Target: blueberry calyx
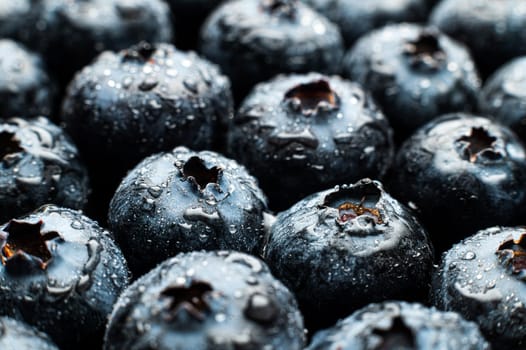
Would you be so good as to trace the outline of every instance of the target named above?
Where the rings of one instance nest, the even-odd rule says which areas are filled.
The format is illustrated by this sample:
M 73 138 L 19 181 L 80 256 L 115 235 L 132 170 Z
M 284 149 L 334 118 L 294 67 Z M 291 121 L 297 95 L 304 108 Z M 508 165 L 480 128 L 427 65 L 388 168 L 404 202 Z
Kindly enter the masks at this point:
M 202 159 L 196 156 L 193 156 L 187 160 L 182 169 L 182 173 L 185 178 L 196 185 L 200 192 L 204 190 L 209 183 L 213 184 L 218 185 L 219 180 L 223 170 L 219 166 L 214 166 L 211 168 L 207 168 Z
M 483 154 L 485 158 L 492 159 L 500 158 L 500 153 L 495 150 L 494 147 L 497 138 L 489 134 L 485 128 L 481 127 L 472 127 L 469 135 L 465 135 L 459 138 L 457 141 L 465 145 L 462 150 L 462 157 L 474 164 L 479 158 Z
M 383 224 L 384 221 L 379 209 L 376 206 L 380 199 L 381 195 L 381 191 L 371 182 L 364 182 L 347 189 L 341 189 L 337 192 L 332 193 L 325 197 L 323 206 L 338 210 L 337 222 L 341 223 L 345 223 L 353 220 L 361 216 L 367 216 L 372 218 L 376 224 Z
M 526 233 L 521 235 L 519 239 L 514 239 L 513 236 L 508 237 L 505 241 L 500 244 L 496 252 L 497 255 L 501 264 L 510 270 L 512 274 L 518 275 L 520 280 L 526 281 Z
M 124 58 L 125 62 L 127 60 L 133 61 L 146 62 L 150 61 L 152 57 L 156 50 L 155 46 L 145 41 L 141 41 L 140 43 L 136 45 L 125 51 Z
M 193 318 L 199 321 L 203 321 L 205 318 L 205 314 L 210 311 L 210 306 L 206 298 L 213 290 L 212 286 L 209 283 L 201 281 L 192 281 L 189 286 L 181 285 L 177 285 L 169 287 L 162 291 L 161 295 L 171 299 L 169 307 L 170 313 L 170 317 L 173 318 L 180 312 L 185 311 Z
M 331 88 L 329 84 L 326 80 L 321 79 L 307 83 L 297 85 L 286 92 L 284 98 L 285 101 L 290 101 L 290 105 L 299 110 L 305 115 L 314 115 L 321 111 L 325 111 L 338 108 L 338 96 Z
M 45 270 L 52 259 L 53 255 L 46 243 L 61 236 L 56 231 L 46 232 L 42 232 L 43 221 L 41 220 L 35 223 L 15 220 L 11 220 L 0 236 L 1 247 L 2 245 L 0 256 L 2 264 L 7 266 L 11 264 L 16 265 L 22 264 L 31 260 L 37 262 L 40 269 Z
M 0 158 L 3 159 L 16 153 L 24 151 L 20 144 L 20 141 L 16 137 L 15 133 L 8 132 L 4 131 L 0 133 Z
M 391 324 L 388 329 L 376 328 L 373 330 L 373 334 L 380 336 L 382 340 L 380 344 L 374 350 L 402 349 L 415 349 L 415 337 L 412 330 L 408 327 L 399 315 L 392 320 Z
M 295 17 L 297 9 L 297 0 L 262 0 L 260 5 L 263 10 L 275 16 L 280 17 L 291 19 Z
M 409 56 L 409 62 L 413 68 L 418 68 L 434 70 L 438 70 L 446 60 L 446 54 L 441 47 L 439 42 L 438 33 L 434 31 L 426 30 L 419 34 L 419 36 L 413 41 L 407 41 L 404 47 L 404 54 Z

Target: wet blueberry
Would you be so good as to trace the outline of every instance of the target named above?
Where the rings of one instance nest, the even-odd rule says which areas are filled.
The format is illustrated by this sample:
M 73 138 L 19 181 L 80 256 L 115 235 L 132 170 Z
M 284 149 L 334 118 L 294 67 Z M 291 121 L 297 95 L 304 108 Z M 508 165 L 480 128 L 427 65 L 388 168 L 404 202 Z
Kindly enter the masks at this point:
M 118 296 L 128 283 L 128 271 L 125 260 L 108 232 L 99 227 L 96 222 L 84 216 L 78 211 L 47 205 L 21 218 L 11 220 L 0 228 L 0 314 L 7 315 L 24 321 L 49 334 L 62 349 L 92 349 L 102 343 L 102 335 L 107 319 Z
M 93 172 L 94 187 L 102 189 L 98 192 L 111 195 L 126 172 L 144 158 L 156 152 L 169 150 L 178 145 L 185 145 L 197 149 L 207 149 L 220 144 L 220 132 L 218 124 L 225 125 L 233 112 L 233 104 L 228 79 L 221 75 L 215 66 L 191 53 L 185 53 L 168 44 L 141 43 L 118 53 L 106 52 L 76 76 L 70 85 L 63 106 L 62 117 L 66 125 L 66 129 L 72 136 Z M 104 198 L 102 207 L 106 208 L 108 199 Z
M 331 74 L 339 71 L 339 64 L 343 51 L 342 39 L 337 27 L 322 16 L 298 0 L 238 0 L 226 2 L 213 12 L 202 28 L 200 49 L 203 55 L 219 65 L 224 73 L 231 78 L 235 99 L 239 103 L 255 84 L 269 79 L 280 73 L 304 73 L 314 71 Z
M 0 38 L 10 38 L 19 41 L 28 42 L 31 34 L 37 29 L 38 25 L 36 21 L 38 14 L 42 7 L 42 1 L 28 0 L 5 0 L 1 2 L 0 9 Z
M 427 228 L 438 251 L 442 251 L 479 229 L 498 224 L 503 225 L 512 224 L 522 220 L 526 206 L 526 156 L 523 146 L 515 134 L 507 128 L 485 118 L 463 114 L 450 114 L 428 123 L 409 138 L 400 149 L 396 158 L 390 190 L 396 198 L 414 208 L 422 222 Z
M 479 106 L 481 113 L 493 118 L 500 123 L 509 127 L 521 138 L 523 142 L 526 142 L 526 57 L 522 57 L 514 60 L 502 67 L 486 81 L 479 99 Z
M 31 48 L 42 53 L 50 68 L 64 86 L 68 83 L 74 73 L 89 63 L 100 53 L 106 50 L 119 50 L 124 49 L 142 40 L 147 40 L 153 42 L 169 42 L 172 38 L 172 30 L 169 7 L 163 1 L 155 0 L 43 0 L 37 1 L 37 16 L 33 20 L 37 23 L 36 28 L 32 29 L 28 40 L 24 42 Z
M 58 348 L 49 338 L 46 334 L 40 332 L 24 323 L 8 317 L 0 317 L 0 349 L 41 350 L 58 350 Z
M 8 39 L 0 39 L 0 118 L 7 118 L 17 116 L 37 116 L 41 115 L 50 116 L 52 111 L 55 89 L 46 72 L 45 72 L 42 60 L 38 55 L 30 52 L 20 44 Z
M 229 133 L 228 152 L 251 171 L 259 180 L 264 191 L 269 196 L 272 209 L 284 210 L 300 199 L 317 191 L 348 181 L 355 181 L 365 177 L 382 177 L 391 162 L 393 154 L 392 131 L 383 115 L 369 95 L 360 86 L 334 76 L 330 77 L 315 73 L 303 75 L 280 76 L 266 83 L 259 84 L 245 100 L 234 119 Z
M 164 262 L 130 286 L 121 296 L 111 316 L 105 338 L 104 350 L 119 349 L 193 349 L 197 350 L 220 349 L 258 350 L 269 349 L 281 349 L 294 350 L 303 349 L 303 323 L 293 295 L 277 280 L 271 275 L 265 264 L 256 258 L 237 252 L 196 252 L 181 254 Z
M 117 190 L 110 204 L 109 219 L 110 226 L 120 244 L 133 272 L 138 276 L 152 268 L 160 262 L 181 252 L 199 250 L 231 249 L 256 254 L 261 251 L 264 235 L 264 212 L 266 208 L 266 199 L 253 178 L 246 171 L 244 167 L 214 152 L 205 151 L 196 153 L 181 146 L 171 152 L 158 154 L 147 158 L 130 171 Z
M 407 22 L 425 22 L 430 6 L 429 1 L 423 0 L 404 0 L 400 1 L 384 0 L 352 1 L 354 0 L 308 0 L 305 2 L 326 16 L 340 28 L 341 32 L 347 46 L 351 46 L 358 38 L 376 28 L 382 27 L 390 23 Z
M 395 138 L 401 141 L 411 134 L 413 130 L 436 117 L 449 112 L 470 111 L 476 106 L 480 85 L 480 81 L 469 53 L 466 48 L 447 37 L 436 29 L 413 24 L 396 24 L 372 32 L 361 38 L 347 54 L 343 63 L 344 74 L 353 81 L 358 82 L 371 92 L 395 130 Z
M 526 3 L 519 0 L 501 0 L 497 1 L 477 0 L 442 0 L 434 9 L 431 15 L 430 22 L 438 27 L 446 34 L 462 42 L 469 47 L 483 76 L 487 76 L 507 61 L 515 57 L 526 54 L 526 37 L 524 33 L 526 29 Z
M 0 121 L 0 220 L 4 221 L 31 211 L 44 204 L 51 203 L 75 209 L 82 209 L 86 202 L 89 190 L 86 168 L 80 162 L 77 150 L 63 130 L 42 116 L 37 118 L 25 120 L 20 118 L 4 119 Z
M 489 350 L 490 346 L 483 338 L 478 328 L 474 323 L 465 320 L 457 314 L 452 312 L 442 312 L 432 308 L 427 308 L 419 304 L 413 304 L 402 302 L 387 302 L 380 304 L 372 304 L 356 312 L 329 329 L 319 332 L 314 338 L 307 350 L 439 350 Z
M 265 258 L 275 276 L 284 282 L 295 294 L 309 329 L 329 326 L 340 318 L 348 315 L 353 311 L 370 303 L 391 299 L 426 300 L 433 259 L 433 249 L 426 233 L 409 211 L 384 191 L 379 182 L 365 179 L 352 185 L 338 186 L 333 189 L 317 193 L 297 203 L 290 209 L 279 214 L 272 228 L 265 254 Z
M 176 46 L 180 49 L 184 50 L 189 49 L 197 49 L 200 29 L 204 21 L 211 11 L 220 4 L 224 0 L 169 0 L 165 1 L 170 5 L 174 19 L 175 31 L 177 33 L 176 40 Z
M 433 299 L 434 304 L 443 309 L 458 312 L 466 318 L 477 323 L 487 338 L 491 342 L 494 349 L 526 349 L 526 227 L 493 227 L 479 232 L 456 245 L 443 255 L 441 265 L 434 278 Z

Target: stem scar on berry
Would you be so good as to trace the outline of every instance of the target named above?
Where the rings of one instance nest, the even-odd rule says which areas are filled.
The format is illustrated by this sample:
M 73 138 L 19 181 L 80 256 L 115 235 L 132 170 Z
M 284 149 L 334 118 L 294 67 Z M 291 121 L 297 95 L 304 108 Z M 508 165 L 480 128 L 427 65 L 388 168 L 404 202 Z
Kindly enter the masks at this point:
M 262 0 L 260 4 L 260 8 L 264 11 L 272 15 L 280 17 L 284 17 L 290 19 L 294 19 L 296 14 L 297 0 Z
M 24 151 L 20 144 L 20 141 L 16 137 L 15 133 L 8 132 L 3 130 L 0 134 L 0 155 L 1 159 L 4 159 L 12 154 Z
M 372 217 L 377 224 L 383 224 L 384 221 L 380 212 L 376 205 L 380 199 L 381 193 L 379 189 L 372 183 L 359 186 L 354 188 L 342 190 L 332 193 L 325 198 L 324 206 L 338 210 L 338 221 L 344 223 L 352 220 L 360 216 L 367 216 Z
M 213 290 L 212 286 L 208 283 L 201 281 L 192 281 L 189 286 L 182 285 L 169 287 L 162 291 L 161 296 L 171 299 L 169 307 L 171 314 L 171 318 L 175 317 L 180 312 L 184 310 L 195 319 L 202 322 L 205 318 L 205 314 L 210 311 L 210 306 L 205 297 L 210 294 Z
M 182 173 L 184 177 L 197 186 L 200 191 L 204 190 L 209 183 L 213 184 L 218 185 L 219 180 L 222 173 L 222 168 L 217 166 L 213 166 L 212 168 L 207 168 L 202 159 L 196 156 L 193 156 L 187 160 L 182 169 Z
M 438 69 L 446 60 L 446 55 L 442 48 L 441 48 L 437 32 L 428 30 L 421 33 L 415 40 L 406 42 L 403 53 L 409 57 L 411 66 L 415 68 L 421 68 Z
M 42 232 L 41 228 L 43 224 L 41 220 L 35 223 L 15 220 L 11 220 L 4 231 L 8 236 L 3 239 L 0 257 L 3 265 L 7 265 L 11 259 L 17 256 L 25 254 L 29 255 L 37 260 L 41 269 L 45 271 L 53 256 L 46 242 L 61 236 L 55 231 L 47 232 Z
M 415 337 L 412 330 L 408 327 L 400 316 L 398 316 L 393 319 L 391 324 L 388 329 L 375 328 L 372 333 L 381 337 L 382 341 L 374 350 L 402 349 L 415 349 Z
M 140 43 L 134 46 L 127 50 L 124 56 L 124 60 L 139 61 L 146 63 L 155 63 L 152 57 L 157 49 L 155 46 L 145 41 L 141 41 Z
M 463 149 L 463 153 L 462 155 L 465 159 L 470 161 L 471 163 L 475 163 L 480 155 L 484 154 L 487 158 L 494 159 L 498 158 L 499 154 L 494 148 L 495 143 L 497 139 L 496 137 L 490 135 L 486 129 L 482 127 L 472 127 L 469 135 L 465 135 L 456 140 L 467 145 Z
M 326 80 L 318 80 L 311 82 L 298 85 L 287 91 L 284 97 L 285 101 L 291 101 L 293 106 L 300 110 L 305 116 L 316 114 L 321 110 L 330 110 L 338 107 L 338 98 L 336 93 L 332 89 Z
M 514 239 L 512 236 L 508 237 L 505 241 L 500 244 L 496 252 L 497 255 L 501 264 L 507 268 L 509 268 L 513 274 L 517 274 L 522 281 L 526 281 L 526 233 L 524 233 L 518 239 Z

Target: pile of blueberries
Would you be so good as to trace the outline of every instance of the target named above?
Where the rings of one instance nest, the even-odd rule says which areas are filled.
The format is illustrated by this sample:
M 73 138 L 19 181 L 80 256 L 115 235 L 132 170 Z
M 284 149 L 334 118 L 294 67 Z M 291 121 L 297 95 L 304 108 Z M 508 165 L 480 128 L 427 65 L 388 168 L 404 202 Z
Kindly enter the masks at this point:
M 526 1 L 520 0 L 47 0 L 1 0 L 0 13 L 0 349 L 27 349 L 358 350 L 526 350 L 526 225 L 526 188 Z

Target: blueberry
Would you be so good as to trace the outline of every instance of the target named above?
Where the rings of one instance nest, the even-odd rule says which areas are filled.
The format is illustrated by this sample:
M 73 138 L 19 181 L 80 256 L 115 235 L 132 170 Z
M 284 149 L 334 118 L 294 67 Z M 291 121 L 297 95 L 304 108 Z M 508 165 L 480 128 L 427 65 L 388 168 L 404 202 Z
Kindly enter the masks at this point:
M 8 317 L 0 317 L 0 348 L 5 349 L 14 349 L 51 350 L 58 350 L 57 346 L 52 342 L 46 334 L 40 332 L 26 324 Z
M 376 30 L 361 38 L 346 55 L 343 64 L 344 75 L 362 85 L 371 92 L 395 130 L 395 138 L 403 141 L 413 130 L 434 118 L 446 113 L 461 111 L 471 111 L 476 106 L 480 83 L 474 64 L 467 49 L 435 29 L 414 24 L 395 24 Z
M 42 59 L 37 55 L 29 51 L 21 45 L 9 39 L 0 39 L 0 77 L 0 117 L 5 118 L 16 116 L 36 116 L 41 115 L 50 116 L 52 111 L 53 102 L 55 93 L 55 88 L 44 69 Z
M 526 142 L 526 71 L 526 57 L 522 57 L 514 60 L 502 67 L 496 72 L 486 81 L 479 99 L 479 105 L 480 111 L 489 117 L 492 117 L 500 123 L 509 127 L 520 137 L 523 142 Z
M 128 271 L 124 258 L 107 231 L 103 230 L 92 220 L 73 210 L 47 205 L 19 219 L 13 219 L 0 227 L 0 314 L 7 315 L 24 321 L 49 334 L 62 349 L 93 348 L 101 344 L 103 331 L 109 314 L 120 293 L 128 284 Z
M 37 2 L 36 28 L 32 30 L 29 39 L 24 43 L 43 54 L 51 69 L 63 85 L 67 84 L 75 72 L 86 65 L 100 53 L 106 50 L 118 50 L 126 48 L 142 40 L 146 40 L 154 42 L 169 42 L 172 38 L 172 30 L 169 7 L 162 0 L 46 0 Z
M 410 212 L 387 193 L 379 182 L 365 179 L 351 185 L 341 186 L 309 196 L 286 211 L 279 214 L 275 223 L 272 227 L 265 255 L 266 260 L 275 276 L 281 280 L 295 293 L 307 324 L 312 329 L 329 326 L 339 318 L 347 316 L 353 311 L 370 303 L 391 299 L 410 299 L 419 300 L 427 297 L 433 259 L 433 249 L 427 234 Z
M 400 1 L 384 0 L 353 1 L 345 0 L 308 0 L 305 2 L 326 16 L 340 28 L 343 37 L 347 46 L 351 46 L 360 37 L 376 28 L 382 27 L 390 23 L 405 22 L 425 22 L 430 7 L 429 0 L 404 0 Z
M 77 150 L 63 130 L 42 116 L 37 118 L 25 120 L 20 118 L 14 118 L 0 120 L 0 220 L 4 221 L 35 209 L 39 206 L 47 203 L 51 203 L 76 209 L 82 209 L 86 202 L 89 190 L 86 168 L 80 162 Z
M 512 58 L 526 54 L 526 38 L 524 34 L 526 27 L 526 7 L 522 1 L 510 0 L 495 1 L 479 0 L 442 0 L 434 9 L 431 15 L 430 22 L 452 37 L 462 42 L 469 47 L 482 73 L 486 77 L 501 65 Z
M 409 138 L 400 149 L 395 161 L 390 190 L 396 198 L 417 210 L 418 216 L 429 231 L 432 239 L 438 251 L 443 251 L 455 243 L 481 229 L 493 225 L 505 225 L 515 223 L 523 218 L 526 206 L 526 159 L 525 150 L 515 134 L 509 129 L 486 118 L 463 114 L 450 114 L 428 123 Z
M 241 165 L 214 152 L 205 151 L 197 153 L 179 146 L 171 152 L 158 154 L 147 158 L 130 171 L 117 190 L 110 204 L 109 223 L 128 260 L 133 272 L 139 275 L 147 271 L 162 261 L 181 252 L 199 250 L 231 249 L 256 254 L 261 251 L 264 237 L 264 212 L 266 208 L 266 199 L 254 180 Z
M 336 26 L 306 5 L 296 0 L 237 0 L 226 2 L 215 10 L 202 27 L 200 49 L 203 55 L 219 65 L 225 74 L 231 78 L 235 98 L 238 103 L 255 84 L 269 79 L 280 73 L 304 73 L 312 71 L 332 74 L 339 70 L 339 62 L 343 53 L 343 45 L 341 36 Z
M 18 41 L 27 42 L 34 31 L 37 30 L 38 24 L 36 21 L 37 16 L 42 7 L 42 1 L 26 0 L 3 0 L 0 9 L 0 38 L 10 38 Z
M 180 49 L 184 50 L 189 49 L 197 49 L 197 45 L 199 37 L 199 31 L 205 19 L 212 11 L 216 7 L 223 1 L 221 0 L 168 0 L 166 1 L 170 6 L 174 19 L 175 32 L 177 33 L 176 42 L 176 46 Z
M 278 210 L 286 209 L 300 199 L 317 191 L 348 181 L 355 181 L 365 177 L 381 177 L 390 165 L 393 155 L 392 131 L 383 115 L 369 95 L 360 86 L 341 79 L 335 76 L 331 77 L 315 73 L 311 74 L 280 76 L 268 82 L 259 84 L 243 103 L 234 119 L 229 133 L 228 152 L 251 171 L 259 180 L 263 189 L 270 199 L 272 207 Z
M 489 346 L 474 323 L 465 320 L 457 314 L 452 312 L 443 312 L 417 304 L 390 301 L 385 303 L 369 305 L 343 320 L 335 326 L 316 335 L 307 350 L 418 350 L 490 350 Z
M 95 187 L 101 189 L 97 192 L 111 195 L 126 172 L 144 158 L 156 152 L 169 150 L 178 145 L 190 146 L 195 149 L 208 149 L 221 143 L 219 128 L 223 128 L 233 112 L 233 104 L 228 79 L 221 75 L 215 66 L 191 53 L 185 53 L 168 44 L 141 43 L 118 53 L 106 52 L 76 76 L 70 85 L 63 106 L 62 115 L 66 128 L 78 145 L 90 168 Z M 107 208 L 108 198 L 101 198 L 101 207 Z
M 526 235 L 524 227 L 493 227 L 480 231 L 456 245 L 443 255 L 441 265 L 434 278 L 433 297 L 434 304 L 443 309 L 455 311 L 478 324 L 494 349 L 526 349 Z
M 303 349 L 303 323 L 293 295 L 277 280 L 272 276 L 264 263 L 253 257 L 237 252 L 196 252 L 181 254 L 164 262 L 130 286 L 121 296 L 111 316 L 105 337 L 105 350 L 118 349 L 210 349 L 286 349 L 290 350 Z

